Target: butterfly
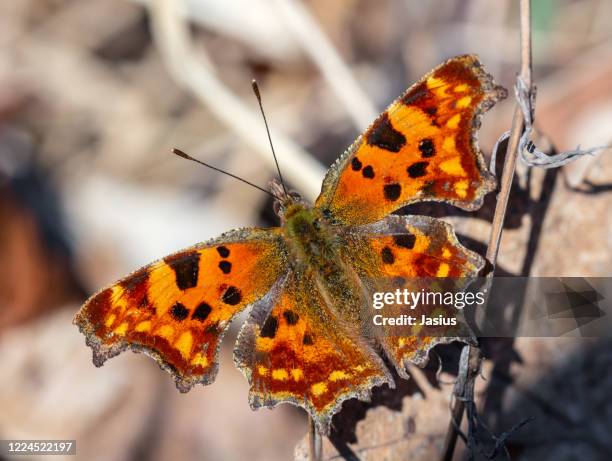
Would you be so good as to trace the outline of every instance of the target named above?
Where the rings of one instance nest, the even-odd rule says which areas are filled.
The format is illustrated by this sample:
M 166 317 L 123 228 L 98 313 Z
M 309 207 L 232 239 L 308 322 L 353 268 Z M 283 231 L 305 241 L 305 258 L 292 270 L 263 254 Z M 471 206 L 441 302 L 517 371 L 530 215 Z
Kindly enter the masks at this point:
M 494 178 L 486 169 L 476 136 L 482 114 L 507 95 L 505 89 L 495 84 L 474 54 L 452 58 L 432 70 L 390 105 L 327 171 L 319 197 L 312 206 L 273 180 L 270 187 L 281 223 L 279 227 L 237 229 L 166 257 L 140 269 L 90 297 L 76 315 L 75 322 L 88 341 L 96 367 L 128 348 L 151 356 L 174 377 L 179 390 L 186 392 L 195 384 L 212 384 L 217 374 L 220 342 L 234 316 L 249 308 L 250 312 L 238 336 L 233 359 L 250 384 L 249 401 L 253 409 L 288 402 L 306 409 L 322 434 L 329 434 L 331 418 L 348 398 L 368 399 L 374 386 L 395 384 L 389 368 L 394 367 L 399 376 L 407 378 L 407 363 L 425 364 L 430 347 L 454 339 L 442 336 L 409 335 L 372 325 L 372 293 L 404 287 L 420 278 L 474 277 L 484 265 L 484 258 L 462 246 L 448 223 L 429 217 L 391 214 L 403 206 L 422 201 L 443 201 L 468 211 L 480 208 L 484 195 L 496 188 Z

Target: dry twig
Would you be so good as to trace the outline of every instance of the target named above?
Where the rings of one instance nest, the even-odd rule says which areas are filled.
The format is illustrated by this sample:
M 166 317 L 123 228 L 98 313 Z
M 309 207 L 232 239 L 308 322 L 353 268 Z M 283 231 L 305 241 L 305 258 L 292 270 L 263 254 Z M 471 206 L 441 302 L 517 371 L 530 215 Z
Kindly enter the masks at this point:
M 345 107 L 349 116 L 360 131 L 366 128 L 376 117 L 378 113 L 371 101 L 359 86 L 348 67 L 337 52 L 334 47 L 303 4 L 297 0 L 275 0 L 276 5 L 292 31 L 296 39 L 307 54 L 319 68 L 327 82 Z
M 507 147 L 497 200 L 486 256 L 493 269 L 488 276 L 493 275 L 499 250 L 504 221 L 515 170 L 520 140 L 524 127 L 523 111 L 517 102 L 514 113 L 512 127 Z M 521 65 L 520 76 L 529 90 L 532 86 L 531 11 L 530 0 L 520 0 L 520 15 Z M 465 408 L 465 401 L 457 399 L 451 411 L 451 423 L 449 427 L 442 459 L 448 461 L 452 459 L 459 429 Z M 478 369 L 481 358 L 481 349 L 467 345 L 468 358 L 459 372 L 464 374 L 467 381 L 462 395 L 473 394 L 474 382 L 478 374 Z
M 248 144 L 254 147 L 255 151 L 270 168 L 275 168 L 274 159 L 271 153 L 261 117 L 246 105 L 217 78 L 210 63 L 206 65 L 202 63 L 203 53 L 195 54 L 192 47 L 187 24 L 178 13 L 179 2 L 175 0 L 154 0 L 148 6 L 152 18 L 154 37 L 168 68 L 175 80 L 193 92 L 219 120 L 223 122 Z M 282 154 L 282 168 L 289 182 L 296 186 L 308 199 L 314 199 L 319 190 L 324 173 L 324 169 L 317 160 L 290 139 L 278 132 L 273 132 L 272 136 L 276 146 Z

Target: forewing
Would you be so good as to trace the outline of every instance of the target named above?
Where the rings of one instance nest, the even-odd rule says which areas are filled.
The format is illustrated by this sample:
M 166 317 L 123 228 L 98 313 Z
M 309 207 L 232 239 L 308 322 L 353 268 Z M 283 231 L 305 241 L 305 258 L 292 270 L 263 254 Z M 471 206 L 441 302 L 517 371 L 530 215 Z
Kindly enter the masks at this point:
M 389 106 L 338 160 L 327 173 L 316 205 L 340 222 L 351 224 L 361 224 L 375 222 L 401 207 L 415 202 L 427 200 L 444 201 L 467 210 L 474 210 L 481 206 L 483 196 L 494 188 L 494 179 L 488 172 L 477 144 L 476 132 L 480 125 L 480 115 L 506 96 L 506 90 L 494 84 L 491 76 L 485 72 L 476 56 L 468 55 L 453 58 L 434 69 Z
M 435 292 L 452 293 L 464 290 L 484 265 L 483 258 L 462 246 L 458 241 L 450 225 L 438 219 L 422 216 L 390 216 L 380 222 L 352 229 L 346 237 L 346 254 L 352 261 L 371 300 L 374 293 L 392 293 L 406 289 L 410 292 Z M 471 341 L 471 333 L 462 322 L 461 311 L 445 305 L 439 305 L 433 302 L 426 304 L 421 303 L 413 309 L 402 299 L 401 303 L 393 303 L 378 311 L 369 305 L 370 314 L 362 317 L 372 324 L 361 326 L 364 331 L 370 330 L 372 335 L 381 345 L 401 376 L 407 378 L 406 361 L 422 365 L 426 363 L 429 349 L 438 344 L 456 340 Z M 458 326 L 423 327 L 419 325 L 411 326 L 375 326 L 372 317 L 378 314 L 399 319 L 403 315 L 413 315 L 419 321 L 422 315 L 433 318 L 440 314 L 447 318 L 456 317 Z
M 101 366 L 105 360 L 128 348 L 148 354 L 173 375 L 180 390 L 187 391 L 196 383 L 208 384 L 214 380 L 218 367 L 218 350 L 223 333 L 236 314 L 265 295 L 286 268 L 284 247 L 278 229 L 243 229 L 227 233 L 216 239 L 184 250 L 144 267 L 89 298 L 77 314 L 74 321 L 87 338 L 87 342 L 93 349 L 95 365 Z
M 338 411 L 342 402 L 354 396 L 367 401 L 373 386 L 388 383 L 393 387 L 393 381 L 385 366 L 369 345 L 342 329 L 338 320 L 326 305 L 313 280 L 306 276 L 300 277 L 292 273 L 282 286 L 254 306 L 250 318 L 241 330 L 234 354 L 236 364 L 250 383 L 250 403 L 253 408 L 273 407 L 282 402 L 289 402 L 307 410 L 322 433 L 328 434 L 332 416 Z

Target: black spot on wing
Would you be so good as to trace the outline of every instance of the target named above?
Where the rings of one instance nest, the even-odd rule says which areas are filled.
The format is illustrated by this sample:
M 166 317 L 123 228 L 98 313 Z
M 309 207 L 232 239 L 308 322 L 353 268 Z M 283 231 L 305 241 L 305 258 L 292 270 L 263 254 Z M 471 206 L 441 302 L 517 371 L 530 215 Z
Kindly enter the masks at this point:
M 278 319 L 274 316 L 270 315 L 265 321 L 260 333 L 260 337 L 274 338 L 276 334 L 278 327 Z
M 356 157 L 354 157 L 351 162 L 351 166 L 354 171 L 358 171 L 361 170 L 362 166 L 362 164 L 360 160 Z
M 220 269 L 224 274 L 228 274 L 231 272 L 232 266 L 231 262 L 230 262 L 226 260 L 221 260 L 223 261 L 220 261 L 218 266 Z
M 409 234 L 394 235 L 393 238 L 394 242 L 397 246 L 409 249 L 415 248 L 414 247 L 416 240 L 416 236 L 412 234 L 408 233 Z
M 289 310 L 287 310 L 283 312 L 283 316 L 289 325 L 296 325 L 299 319 L 299 315 L 293 311 Z
M 429 106 L 431 107 L 426 107 L 424 110 L 428 115 L 433 117 L 434 116 L 437 114 L 437 107 L 433 106 Z
M 217 251 L 222 258 L 226 258 L 230 255 L 230 251 L 227 247 L 223 246 L 216 247 Z
M 386 264 L 393 264 L 395 261 L 395 257 L 391 249 L 387 246 L 385 246 L 382 250 L 381 254 L 383 262 Z
M 429 164 L 430 163 L 422 161 L 420 162 L 416 162 L 411 165 L 407 168 L 407 172 L 411 178 L 416 178 L 421 177 L 426 175 L 427 173 L 426 169 Z
M 406 139 L 404 135 L 393 127 L 389 118 L 385 111 L 374 123 L 366 134 L 366 140 L 369 145 L 373 145 L 391 152 L 399 152 L 406 143 Z
M 375 174 L 372 166 L 366 166 L 362 171 L 363 178 L 364 177 L 370 179 L 374 178 Z
M 303 338 L 303 344 L 306 345 L 313 345 L 314 343 L 312 336 L 310 334 L 306 333 Z
M 434 144 L 432 139 L 428 138 L 427 138 L 420 140 L 418 147 L 422 157 L 425 158 L 429 158 L 434 156 L 436 152 Z
M 434 181 L 427 181 L 423 186 L 420 191 L 423 196 L 435 196 L 436 194 L 436 182 Z
M 420 109 L 429 116 L 432 126 L 439 126 L 437 119 L 437 107 L 439 103 L 435 96 L 427 87 L 426 83 L 422 82 L 417 87 L 403 95 L 401 101 L 404 105 L 416 107 Z
M 212 310 L 211 306 L 205 302 L 202 302 L 197 306 L 192 315 L 191 318 L 197 320 L 201 321 L 205 321 L 208 316 Z
M 222 301 L 226 304 L 231 305 L 235 305 L 239 304 L 242 299 L 241 292 L 237 288 L 233 286 L 229 286 L 226 290 L 222 296 Z
M 401 193 L 401 185 L 397 183 L 393 183 L 391 184 L 386 184 L 383 189 L 384 194 L 385 198 L 389 201 L 395 201 L 400 197 Z
M 170 310 L 170 314 L 175 320 L 180 321 L 184 320 L 189 315 L 189 311 L 182 303 L 178 302 L 172 306 Z
M 429 106 L 431 107 L 426 107 L 423 109 L 425 113 L 429 116 L 432 126 L 439 127 L 440 127 L 440 122 L 439 124 L 437 113 L 438 109 L 434 106 Z
M 167 257 L 164 261 L 174 270 L 176 278 L 176 284 L 179 289 L 185 290 L 196 286 L 198 281 L 199 262 L 200 254 L 195 251 L 193 252 L 181 253 Z

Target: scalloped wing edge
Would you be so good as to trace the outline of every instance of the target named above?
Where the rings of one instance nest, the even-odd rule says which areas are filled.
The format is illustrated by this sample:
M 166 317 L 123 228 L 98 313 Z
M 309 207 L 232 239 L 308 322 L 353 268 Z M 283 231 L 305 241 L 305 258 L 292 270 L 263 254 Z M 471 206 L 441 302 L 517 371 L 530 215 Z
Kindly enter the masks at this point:
M 410 219 L 423 221 L 442 225 L 448 238 L 448 241 L 461 250 L 468 258 L 471 263 L 475 266 L 475 270 L 466 276 L 469 278 L 477 276 L 485 265 L 487 261 L 481 255 L 465 247 L 458 239 L 452 225 L 441 219 L 420 215 L 411 215 L 405 216 L 391 215 L 386 218 L 377 222 L 363 226 L 357 227 L 358 231 L 370 234 L 374 230 L 381 232 L 388 232 L 392 231 L 391 226 L 398 226 L 398 231 L 405 230 L 405 224 L 409 223 Z M 477 346 L 477 339 L 466 323 L 466 327 L 470 335 L 466 337 L 438 337 L 428 344 L 423 349 L 419 349 L 414 353 L 412 357 L 403 357 L 401 363 L 395 364 L 395 368 L 399 376 L 405 379 L 410 379 L 408 372 L 408 364 L 411 363 L 422 368 L 426 366 L 429 361 L 429 352 L 436 346 L 440 344 L 449 344 L 455 341 Z M 464 290 L 468 288 L 471 283 L 469 283 L 465 286 Z M 395 361 L 390 360 L 392 364 Z
M 97 367 L 102 367 L 107 360 L 114 357 L 127 350 L 137 353 L 141 353 L 153 359 L 163 371 L 168 372 L 172 377 L 178 390 L 182 393 L 189 392 L 196 384 L 209 385 L 215 381 L 219 368 L 219 355 L 221 344 L 229 326 L 239 313 L 251 308 L 255 302 L 245 305 L 243 309 L 237 312 L 227 320 L 220 331 L 214 356 L 213 367 L 206 373 L 198 377 L 189 378 L 180 375 L 175 368 L 164 360 L 160 353 L 149 347 L 137 344 L 132 344 L 127 341 L 123 340 L 116 344 L 110 346 L 104 345 L 94 333 L 95 329 L 87 317 L 82 313 L 83 307 L 87 306 L 97 296 L 121 281 L 131 277 L 140 271 L 163 261 L 167 258 L 183 253 L 189 250 L 196 250 L 223 243 L 232 243 L 246 241 L 254 231 L 270 237 L 272 228 L 245 227 L 228 231 L 219 236 L 175 252 L 163 258 L 159 259 L 136 270 L 124 277 L 102 288 L 90 296 L 82 305 L 81 309 L 76 313 L 72 323 L 77 326 L 79 330 L 85 337 L 85 344 L 92 349 L 92 362 Z
M 356 388 L 350 389 L 336 398 L 333 404 L 326 407 L 321 413 L 305 398 L 301 400 L 291 396 L 276 398 L 271 396 L 266 398 L 252 389 L 253 382 L 252 377 L 252 371 L 244 359 L 243 352 L 239 345 L 246 341 L 245 336 L 254 334 L 247 321 L 240 330 L 233 353 L 235 366 L 239 369 L 246 379 L 249 385 L 249 405 L 253 411 L 263 407 L 271 409 L 283 403 L 287 403 L 305 410 L 313 420 L 319 432 L 324 435 L 329 435 L 333 416 L 339 412 L 343 403 L 347 400 L 354 398 L 367 402 L 371 402 L 372 388 L 386 384 L 393 390 L 395 387 L 395 381 L 390 371 L 378 354 L 372 351 L 371 355 L 373 360 L 381 367 L 385 377 L 375 376 L 367 380 Z M 267 315 L 272 308 L 271 300 L 279 295 L 286 280 L 286 276 L 285 279 L 276 283 L 270 291 L 254 305 L 251 311 L 251 316 Z M 267 310 L 257 308 L 259 303 L 266 304 L 270 306 Z
M 438 202 L 447 202 L 459 208 L 469 211 L 476 211 L 482 206 L 485 195 L 495 190 L 497 183 L 494 175 L 490 173 L 484 160 L 484 154 L 478 143 L 478 131 L 481 125 L 483 115 L 497 103 L 507 97 L 508 91 L 503 87 L 496 84 L 492 75 L 485 71 L 477 54 L 467 54 L 453 57 L 440 64 L 423 76 L 396 99 L 388 105 L 385 111 L 402 99 L 412 90 L 425 82 L 429 77 L 452 61 L 462 59 L 473 60 L 472 67 L 475 71 L 476 76 L 483 86 L 484 96 L 481 102 L 476 107 L 472 122 L 471 147 L 475 154 L 477 163 L 483 179 L 472 202 L 463 202 L 455 200 L 431 198 L 416 198 L 402 204 L 397 209 L 415 203 L 431 201 Z M 360 145 L 365 133 L 369 132 L 378 117 L 358 137 L 329 168 L 324 178 L 320 193 L 315 202 L 315 206 L 324 207 L 318 201 L 326 194 L 328 203 L 333 198 L 340 174 L 347 165 L 348 161 Z

